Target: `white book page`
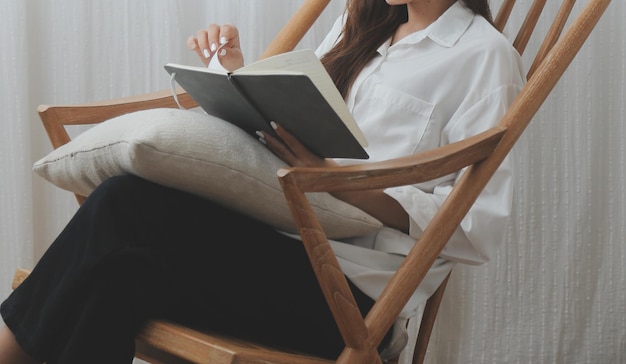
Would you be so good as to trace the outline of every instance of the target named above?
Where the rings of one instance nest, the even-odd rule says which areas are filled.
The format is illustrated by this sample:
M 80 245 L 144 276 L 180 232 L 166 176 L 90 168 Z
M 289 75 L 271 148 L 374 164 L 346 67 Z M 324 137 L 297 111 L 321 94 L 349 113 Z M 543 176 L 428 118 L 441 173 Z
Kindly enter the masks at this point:
M 219 60 L 219 58 L 217 55 L 217 51 L 216 53 L 211 59 L 207 67 L 208 69 L 216 71 L 225 73 L 229 73 L 229 71 L 223 66 Z

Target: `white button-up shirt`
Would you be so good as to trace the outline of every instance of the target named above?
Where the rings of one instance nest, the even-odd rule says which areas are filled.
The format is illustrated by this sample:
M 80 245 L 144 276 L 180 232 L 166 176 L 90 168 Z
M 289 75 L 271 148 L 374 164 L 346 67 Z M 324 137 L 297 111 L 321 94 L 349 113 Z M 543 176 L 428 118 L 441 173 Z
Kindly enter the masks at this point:
M 496 125 L 523 86 L 525 79 L 520 57 L 509 41 L 483 18 L 476 15 L 458 1 L 427 28 L 412 34 L 391 45 L 391 39 L 379 47 L 377 56 L 368 64 L 355 81 L 345 101 L 368 141 L 369 161 L 378 161 L 417 153 L 467 138 Z M 345 273 L 359 288 L 372 297 L 378 297 L 402 260 L 423 232 L 459 177 L 459 173 L 425 183 L 387 189 L 386 193 L 400 203 L 408 213 L 410 220 L 409 235 L 388 227 L 370 236 L 330 242 Z M 513 181 L 510 161 L 506 158 L 442 252 L 439 258 L 403 311 L 404 317 L 409 317 L 434 291 L 456 262 L 479 264 L 486 262 L 503 239 L 511 206 Z M 320 56 L 332 47 L 341 32 L 342 20 L 341 16 L 316 52 Z M 339 160 L 341 164 L 360 163 L 364 160 Z

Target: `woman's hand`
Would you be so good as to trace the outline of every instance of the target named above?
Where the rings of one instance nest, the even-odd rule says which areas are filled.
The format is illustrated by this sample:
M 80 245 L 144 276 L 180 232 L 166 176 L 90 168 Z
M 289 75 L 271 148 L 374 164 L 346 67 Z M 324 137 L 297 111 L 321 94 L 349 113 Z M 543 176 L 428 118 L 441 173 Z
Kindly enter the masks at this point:
M 401 205 L 397 201 L 386 194 L 381 190 L 364 190 L 362 191 L 342 191 L 330 192 L 333 196 L 350 204 L 359 208 L 380 220 L 384 224 L 409 234 L 409 220 L 408 215 Z M 260 131 L 257 132 L 260 141 L 266 145 L 275 155 L 291 166 L 296 167 L 326 167 L 339 166 L 334 160 L 320 157 L 312 152 L 290 133 L 279 125 L 273 122 L 271 124 L 276 133 L 276 136 Z
M 296 167 L 320 167 L 337 166 L 337 163 L 330 159 L 323 158 L 317 155 L 312 152 L 298 140 L 295 136 L 275 122 L 271 121 L 271 127 L 276 131 L 276 136 L 266 132 L 258 131 L 259 140 L 263 143 L 277 156 L 289 165 Z
M 215 24 L 210 24 L 206 29 L 202 29 L 197 32 L 196 36 L 190 36 L 187 40 L 187 47 L 195 52 L 206 67 L 214 56 L 218 56 L 220 62 L 227 70 L 232 71 L 244 66 L 243 55 L 240 46 L 239 33 L 237 27 L 231 24 L 225 24 L 221 25 Z

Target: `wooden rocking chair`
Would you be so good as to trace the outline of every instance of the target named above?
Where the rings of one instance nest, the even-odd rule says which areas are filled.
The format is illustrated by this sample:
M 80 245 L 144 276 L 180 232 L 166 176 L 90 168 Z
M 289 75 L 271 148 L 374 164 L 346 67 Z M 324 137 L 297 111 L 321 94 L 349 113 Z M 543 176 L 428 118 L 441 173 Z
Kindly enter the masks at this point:
M 319 281 L 345 341 L 346 347 L 337 363 L 381 363 L 376 348 L 459 224 L 502 161 L 512 148 L 579 50 L 609 4 L 611 0 L 589 0 L 565 33 L 560 37 L 576 1 L 562 0 L 562 4 L 529 70 L 527 83 L 498 126 L 466 140 L 412 156 L 382 162 L 328 169 L 287 168 L 278 171 L 278 176 Z M 467 170 L 414 247 L 370 313 L 364 319 L 360 314 L 324 233 L 306 197 L 304 192 L 374 189 L 419 183 L 453 173 L 469 166 Z M 242 341 L 195 330 L 170 322 L 154 320 L 148 323 L 137 338 L 137 357 L 155 363 L 327 363 L 331 361 L 293 353 L 288 353 Z M 158 107 L 178 107 L 169 90 L 157 93 L 87 105 L 67 106 L 40 106 L 38 110 L 54 149 L 71 141 L 63 126 L 100 122 L 129 112 Z M 262 57 L 291 50 L 295 47 L 330 0 L 307 0 L 270 45 Z M 446 284 L 447 279 L 427 302 L 414 351 L 413 363 L 423 363 L 431 331 Z M 513 44 L 520 53 L 524 51 L 547 0 L 534 0 Z M 503 30 L 516 0 L 504 0 L 494 21 L 499 30 Z M 195 103 L 182 91 L 177 98 L 185 108 L 195 107 Z M 28 271 L 18 269 L 13 282 L 14 288 L 26 277 Z M 85 198 L 76 196 L 80 204 Z

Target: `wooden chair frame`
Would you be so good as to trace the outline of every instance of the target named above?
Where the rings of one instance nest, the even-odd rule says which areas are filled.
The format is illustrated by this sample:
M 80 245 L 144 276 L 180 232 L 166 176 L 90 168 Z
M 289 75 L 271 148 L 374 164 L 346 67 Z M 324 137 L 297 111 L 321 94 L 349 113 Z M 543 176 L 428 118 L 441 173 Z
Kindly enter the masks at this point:
M 564 0 L 529 70 L 527 83 L 498 125 L 471 138 L 419 154 L 387 161 L 328 169 L 320 168 L 287 168 L 279 170 L 277 174 L 318 279 L 347 346 L 336 363 L 381 363 L 376 348 L 455 230 L 500 164 L 512 148 L 569 65 L 608 6 L 611 0 L 589 0 L 562 38 L 562 32 L 576 0 Z M 305 192 L 375 189 L 418 183 L 456 172 L 466 167 L 467 169 L 368 315 L 362 318 L 325 235 L 305 196 Z M 174 323 L 154 320 L 148 323 L 137 339 L 138 357 L 156 363 L 327 363 L 331 362 L 304 355 L 283 352 L 230 338 L 226 338 L 190 329 Z M 70 141 L 64 126 L 97 123 L 126 113 L 158 107 L 178 107 L 169 89 L 160 92 L 91 104 L 62 106 L 39 106 L 38 111 L 54 149 Z M 331 0 L 307 0 L 264 52 L 261 58 L 293 49 Z M 449 276 L 426 304 L 414 352 L 413 363 L 423 363 L 434 322 Z M 520 54 L 524 52 L 547 0 L 534 0 L 513 44 Z M 504 0 L 494 22 L 498 30 L 504 30 L 516 0 Z M 178 101 L 186 108 L 196 107 L 195 103 L 184 91 L 178 90 Z M 13 287 L 17 286 L 29 273 L 19 269 L 14 278 Z M 85 197 L 76 195 L 78 202 L 82 203 Z

